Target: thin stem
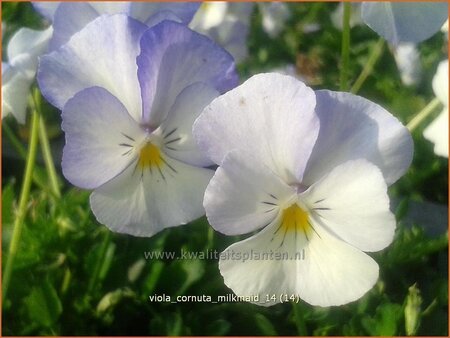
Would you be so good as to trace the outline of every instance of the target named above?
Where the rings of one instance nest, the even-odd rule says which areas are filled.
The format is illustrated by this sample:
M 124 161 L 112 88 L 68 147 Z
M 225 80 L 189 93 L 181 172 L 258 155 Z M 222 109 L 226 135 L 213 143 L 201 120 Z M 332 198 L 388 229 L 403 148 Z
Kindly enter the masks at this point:
M 12 274 L 13 264 L 19 245 L 24 223 L 30 192 L 32 177 L 35 161 L 37 149 L 39 123 L 40 117 L 37 111 L 34 111 L 32 118 L 31 133 L 27 159 L 20 197 L 19 201 L 19 205 L 14 225 L 12 237 L 6 264 L 3 275 L 2 296 L 4 301 L 7 297 L 7 293 Z
M 353 85 L 350 90 L 351 93 L 356 94 L 360 89 L 365 81 L 372 72 L 374 66 L 379 59 L 383 51 L 384 47 L 384 39 L 380 37 L 379 39 L 372 49 L 371 53 L 363 69 L 357 79 Z
M 12 145 L 22 159 L 26 161 L 27 157 L 27 152 L 25 148 L 16 136 L 7 123 L 3 122 L 2 124 L 3 130 L 10 141 Z M 50 193 L 54 193 L 49 189 L 48 185 L 43 182 L 42 177 L 39 177 L 38 173 L 35 171 L 33 171 L 32 178 L 33 178 L 33 182 L 40 188 L 45 191 Z
M 349 65 L 350 43 L 350 27 L 351 7 L 351 3 L 347 1 L 344 1 L 343 6 L 344 6 L 343 23 L 342 39 L 341 50 L 341 61 L 340 84 L 340 90 L 344 91 L 348 90 L 348 79 Z
M 440 104 L 440 103 L 439 99 L 435 98 L 427 104 L 420 112 L 416 114 L 412 120 L 406 126 L 409 130 L 411 132 L 417 128 L 420 123 L 430 115 Z
M 41 145 L 42 156 L 44 157 L 45 166 L 47 170 L 48 177 L 50 181 L 50 186 L 53 193 L 57 198 L 61 197 L 61 191 L 59 187 L 58 175 L 56 174 L 55 165 L 50 147 L 50 143 L 48 140 L 47 128 L 46 128 L 44 119 L 42 117 L 39 126 L 39 142 Z M 36 87 L 33 93 L 33 102 L 34 108 L 41 115 L 41 95 L 38 89 Z
M 39 131 L 39 139 L 44 160 L 50 182 L 51 192 L 52 190 L 53 195 L 58 198 L 62 196 L 61 195 L 58 178 L 56 172 L 51 152 L 45 124 L 45 121 L 41 118 L 40 122 Z
M 3 122 L 2 124 L 3 130 L 10 141 L 12 145 L 23 159 L 26 159 L 27 155 L 26 149 L 25 148 L 8 125 L 7 123 Z

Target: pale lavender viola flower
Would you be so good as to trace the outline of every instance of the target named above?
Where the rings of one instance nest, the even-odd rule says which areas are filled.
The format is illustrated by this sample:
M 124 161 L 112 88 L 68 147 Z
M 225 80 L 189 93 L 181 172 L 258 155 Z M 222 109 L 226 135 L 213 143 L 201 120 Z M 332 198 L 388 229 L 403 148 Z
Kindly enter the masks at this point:
M 392 44 L 397 45 L 402 42 L 418 43 L 429 38 L 439 31 L 448 18 L 448 6 L 447 2 L 381 2 L 363 2 L 361 15 L 363 21 L 373 30 Z
M 254 76 L 236 88 L 217 98 L 208 105 L 194 124 L 193 134 L 199 146 L 219 167 L 205 191 L 204 205 L 209 222 L 218 231 L 228 235 L 238 235 L 259 230 L 256 234 L 227 248 L 220 256 L 219 268 L 226 284 L 237 296 L 248 297 L 258 304 L 268 306 L 280 302 L 284 295 L 299 297 L 310 304 L 322 306 L 341 305 L 362 297 L 378 280 L 378 265 L 366 252 L 380 251 L 391 243 L 395 229 L 395 216 L 390 212 L 387 187 L 405 173 L 412 160 L 413 145 L 409 132 L 397 119 L 377 104 L 353 94 L 323 90 L 315 92 L 293 77 L 271 73 Z
M 79 31 L 98 16 L 106 14 L 125 14 L 145 24 L 150 27 L 164 20 L 170 20 L 186 24 L 190 22 L 200 5 L 200 3 L 194 2 L 132 2 L 118 1 L 110 2 L 106 1 L 92 2 L 33 2 L 35 9 L 53 23 L 54 33 L 50 43 L 50 50 L 56 49 L 67 42 L 73 34 Z
M 248 2 L 237 2 L 233 3 L 224 1 L 208 1 L 203 3 L 195 15 L 189 27 L 196 31 L 208 36 L 211 38 L 233 55 L 234 59 L 238 63 L 245 59 L 248 55 L 247 40 L 250 28 L 250 21 L 254 8 L 254 3 Z
M 238 84 L 231 55 L 208 39 L 180 24 L 170 21 L 164 21 L 149 29 L 144 24 L 121 14 L 99 17 L 89 24 L 60 49 L 41 58 L 38 79 L 42 93 L 50 102 L 62 110 L 63 129 L 67 135 L 62 164 L 64 176 L 77 187 L 94 190 L 90 199 L 91 207 L 97 219 L 112 230 L 139 236 L 150 236 L 165 228 L 187 223 L 203 215 L 202 201 L 204 190 L 214 171 L 205 168 L 212 163 L 199 152 L 192 138 L 191 131 L 193 121 L 213 98 Z
M 11 38 L 6 49 L 7 62 L 2 63 L 2 118 L 12 114 L 19 123 L 25 123 L 26 119 L 26 111 L 30 89 L 35 77 L 38 65 L 38 57 L 46 51 L 52 32 L 52 28 L 50 27 L 45 30 L 40 31 L 27 28 L 20 28 Z
M 448 59 L 447 60 L 441 61 L 438 67 L 432 82 L 433 90 L 436 96 L 443 105 L 443 108 L 441 112 L 437 117 L 424 131 L 424 137 L 433 143 L 434 143 L 434 150 L 437 155 L 444 157 L 448 157 L 449 130 L 449 113 L 448 109 L 449 101 L 449 82 Z

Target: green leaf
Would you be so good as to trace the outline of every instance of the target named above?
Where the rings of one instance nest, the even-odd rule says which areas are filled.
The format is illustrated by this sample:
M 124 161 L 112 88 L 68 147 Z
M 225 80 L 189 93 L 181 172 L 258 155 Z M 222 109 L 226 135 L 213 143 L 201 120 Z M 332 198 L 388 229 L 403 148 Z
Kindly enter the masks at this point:
M 55 289 L 48 279 L 45 279 L 43 284 L 38 287 L 33 287 L 30 294 L 25 298 L 24 302 L 30 318 L 33 321 L 44 327 L 51 327 L 59 318 L 62 312 L 62 305 Z
M 208 335 L 221 336 L 227 335 L 231 327 L 231 324 L 227 321 L 222 319 L 218 319 L 211 323 L 207 326 L 206 334 Z
M 262 314 L 258 313 L 254 315 L 254 318 L 256 325 L 259 329 L 261 333 L 262 334 L 268 336 L 276 336 L 278 335 L 274 327 L 270 321 Z
M 367 331 L 370 335 L 383 336 L 391 336 L 396 335 L 398 330 L 399 322 L 402 316 L 402 306 L 392 303 L 384 303 L 377 308 L 375 316 L 371 318 L 367 316 L 362 319 L 362 325 Z

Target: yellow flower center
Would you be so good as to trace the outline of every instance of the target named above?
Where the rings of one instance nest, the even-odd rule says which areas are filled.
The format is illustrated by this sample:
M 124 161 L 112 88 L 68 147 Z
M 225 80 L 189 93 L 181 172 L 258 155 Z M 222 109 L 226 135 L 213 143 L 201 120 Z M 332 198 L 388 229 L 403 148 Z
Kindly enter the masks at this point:
M 150 142 L 147 142 L 140 150 L 138 166 L 142 169 L 155 167 L 160 168 L 163 163 L 163 160 L 159 148 Z
M 312 229 L 308 219 L 308 213 L 296 204 L 295 203 L 283 210 L 282 215 L 281 227 L 283 228 L 284 232 L 289 231 L 302 231 L 307 235 Z

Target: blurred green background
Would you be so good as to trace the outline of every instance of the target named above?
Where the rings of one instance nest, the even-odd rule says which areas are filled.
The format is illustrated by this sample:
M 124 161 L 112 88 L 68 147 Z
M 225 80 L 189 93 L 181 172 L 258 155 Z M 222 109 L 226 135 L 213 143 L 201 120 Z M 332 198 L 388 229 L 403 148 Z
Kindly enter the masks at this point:
M 203 218 L 188 225 L 163 231 L 152 238 L 139 238 L 113 233 L 95 221 L 88 204 L 89 193 L 73 187 L 61 175 L 59 161 L 64 140 L 60 127 L 59 111 L 44 102 L 43 115 L 47 123 L 56 164 L 63 188 L 61 199 L 55 199 L 45 187 L 47 177 L 40 157 L 35 172 L 44 187 L 33 186 L 24 228 L 7 299 L 3 301 L 3 335 L 345 335 L 448 335 L 448 237 L 447 233 L 448 201 L 448 159 L 435 156 L 432 145 L 422 137 L 423 129 L 438 113 L 432 115 L 414 131 L 415 153 L 411 169 L 389 191 L 398 222 L 395 241 L 386 249 L 370 255 L 380 264 L 380 277 L 376 286 L 360 300 L 341 307 L 319 308 L 302 302 L 281 304 L 268 308 L 246 303 L 226 303 L 214 304 L 202 302 L 179 303 L 151 302 L 149 296 L 166 294 L 174 298 L 178 295 L 209 295 L 213 298 L 232 293 L 224 284 L 215 260 L 145 260 L 145 251 L 191 251 L 222 250 L 232 243 L 244 237 L 227 237 L 215 232 Z M 331 16 L 338 3 L 288 3 L 291 16 L 279 36 L 274 40 L 262 29 L 260 8 L 255 6 L 248 39 L 249 57 L 238 66 L 242 81 L 256 73 L 290 65 L 316 89 L 338 90 L 341 31 L 332 25 Z M 405 124 L 434 98 L 431 82 L 439 62 L 446 58 L 447 46 L 443 32 L 418 45 L 424 75 L 416 86 L 403 86 L 391 49 L 386 44 L 373 71 L 361 88 L 359 94 L 384 106 Z M 25 163 L 3 133 L 2 167 L 2 262 L 6 262 Z M 9 37 L 20 27 L 43 28 L 45 24 L 29 3 L 2 2 L 3 54 Z M 352 28 L 349 77 L 352 83 L 357 78 L 379 38 L 373 31 L 363 25 Z M 29 124 L 20 127 L 11 117 L 3 120 L 26 147 L 29 133 Z M 319 30 L 307 32 L 311 24 L 319 24 Z

